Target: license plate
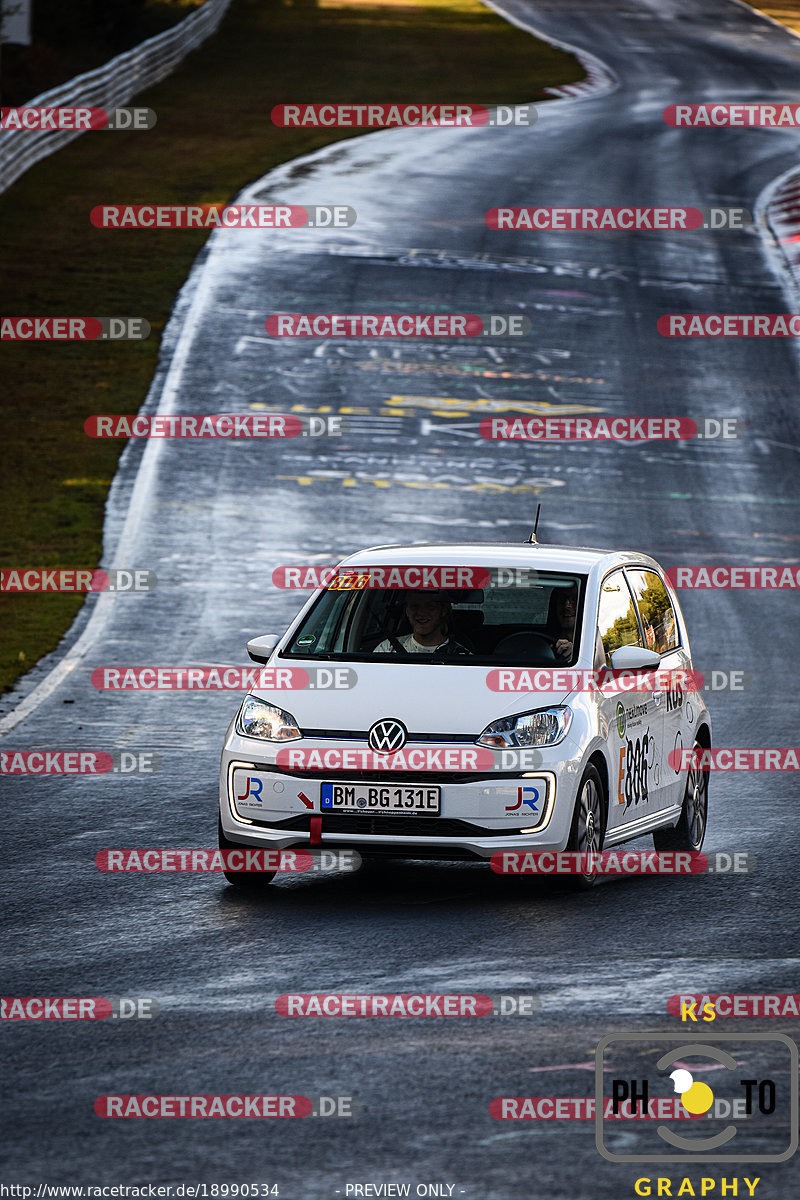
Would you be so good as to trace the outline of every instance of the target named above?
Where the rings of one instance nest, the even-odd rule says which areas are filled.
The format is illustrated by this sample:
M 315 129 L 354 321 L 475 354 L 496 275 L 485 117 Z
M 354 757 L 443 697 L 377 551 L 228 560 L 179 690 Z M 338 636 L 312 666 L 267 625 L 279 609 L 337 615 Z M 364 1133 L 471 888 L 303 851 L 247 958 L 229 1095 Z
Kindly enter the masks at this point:
M 321 801 L 320 806 L 322 811 L 349 813 L 367 813 L 377 815 L 400 815 L 405 814 L 438 815 L 440 811 L 440 787 L 421 787 L 338 783 L 322 782 L 321 787 Z

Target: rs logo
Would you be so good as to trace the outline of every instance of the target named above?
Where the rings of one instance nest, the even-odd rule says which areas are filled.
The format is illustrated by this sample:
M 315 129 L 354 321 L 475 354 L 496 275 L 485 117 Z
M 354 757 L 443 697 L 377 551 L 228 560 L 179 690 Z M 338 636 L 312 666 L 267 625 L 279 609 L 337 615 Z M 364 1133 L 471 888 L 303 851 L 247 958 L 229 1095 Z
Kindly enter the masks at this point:
M 261 795 L 263 783 L 260 779 L 251 777 L 245 777 L 246 789 L 243 794 L 235 797 L 237 801 L 242 801 L 250 797 L 259 803 L 262 803 Z

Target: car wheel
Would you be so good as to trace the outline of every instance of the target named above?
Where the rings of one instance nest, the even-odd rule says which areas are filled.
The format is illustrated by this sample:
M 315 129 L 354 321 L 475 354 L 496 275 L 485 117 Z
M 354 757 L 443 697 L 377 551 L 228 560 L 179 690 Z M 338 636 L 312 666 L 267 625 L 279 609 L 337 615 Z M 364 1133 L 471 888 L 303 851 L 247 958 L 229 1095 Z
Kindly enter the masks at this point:
M 708 773 L 692 766 L 688 772 L 680 816 L 675 827 L 656 830 L 653 834 L 653 840 L 656 851 L 686 851 L 695 852 L 701 849 L 705 835 L 707 823 L 708 785 Z M 693 749 L 702 752 L 705 748 L 696 740 Z
M 597 853 L 602 849 L 605 821 L 605 800 L 603 786 L 597 769 L 591 763 L 585 770 L 579 787 L 567 849 L 569 851 L 584 853 Z M 580 889 L 592 887 L 597 882 L 599 875 L 597 871 L 586 874 L 579 874 L 569 877 L 573 885 Z
M 223 873 L 228 883 L 239 888 L 250 892 L 263 890 L 274 878 L 276 871 L 259 872 L 245 871 L 238 872 L 225 870 Z M 241 845 L 229 841 L 225 836 L 219 818 L 218 823 L 218 842 L 220 850 L 243 849 Z

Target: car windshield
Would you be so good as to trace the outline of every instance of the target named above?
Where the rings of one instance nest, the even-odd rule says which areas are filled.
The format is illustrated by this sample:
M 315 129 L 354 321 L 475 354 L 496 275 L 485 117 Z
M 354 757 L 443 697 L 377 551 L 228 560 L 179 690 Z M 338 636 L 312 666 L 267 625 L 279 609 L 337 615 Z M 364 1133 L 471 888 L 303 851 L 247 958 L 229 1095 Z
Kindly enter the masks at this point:
M 364 586 L 328 587 L 308 612 L 282 654 L 289 657 L 318 658 L 339 661 L 423 662 L 474 665 L 568 666 L 577 661 L 586 576 L 506 568 L 494 568 L 489 586 L 480 589 L 409 591 Z

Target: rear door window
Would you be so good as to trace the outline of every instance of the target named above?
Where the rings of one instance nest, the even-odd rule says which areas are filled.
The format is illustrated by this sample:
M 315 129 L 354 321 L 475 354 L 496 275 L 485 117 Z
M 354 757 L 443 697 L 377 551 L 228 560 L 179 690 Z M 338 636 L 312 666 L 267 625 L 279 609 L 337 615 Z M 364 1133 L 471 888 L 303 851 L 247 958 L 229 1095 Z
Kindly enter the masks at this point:
M 626 570 L 641 618 L 646 647 L 663 655 L 680 646 L 680 639 L 676 615 L 663 581 L 656 572 L 642 568 Z

